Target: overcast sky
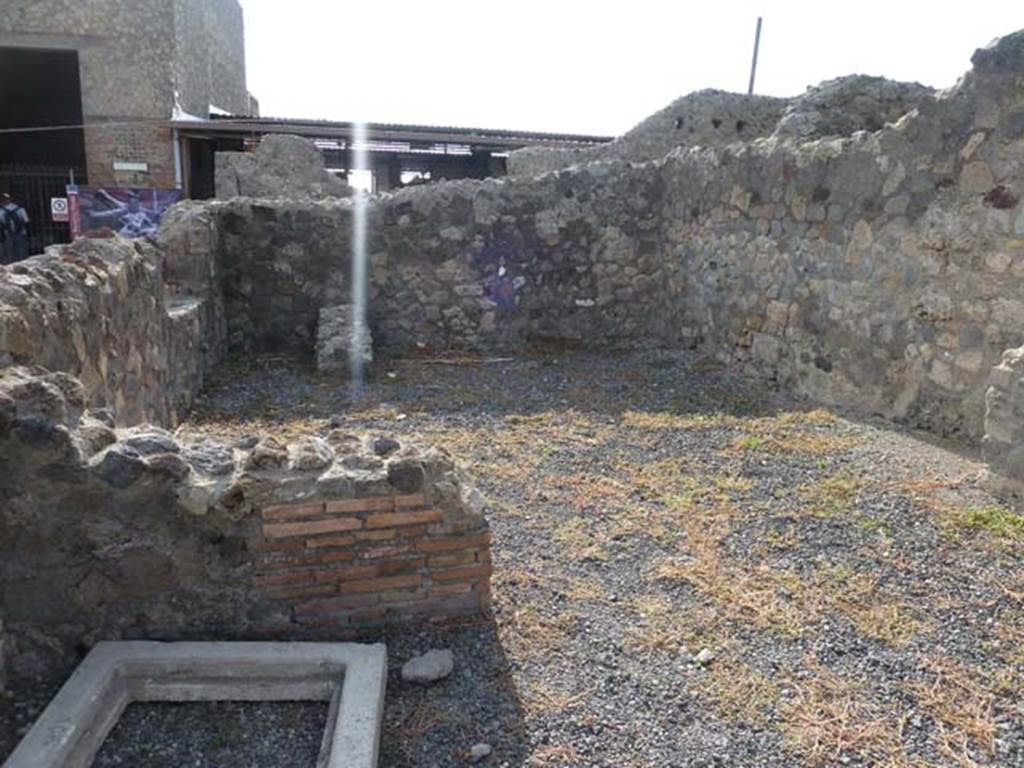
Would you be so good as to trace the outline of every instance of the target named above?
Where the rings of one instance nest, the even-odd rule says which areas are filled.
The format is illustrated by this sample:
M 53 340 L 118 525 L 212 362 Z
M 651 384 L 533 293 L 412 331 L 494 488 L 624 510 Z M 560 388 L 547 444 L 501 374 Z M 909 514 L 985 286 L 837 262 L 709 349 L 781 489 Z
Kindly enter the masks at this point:
M 845 74 L 862 73 L 949 87 L 969 66 L 971 52 L 999 36 L 1024 27 L 1024 3 L 1014 0 L 905 2 L 900 0 L 794 1 L 711 0 L 699 3 L 640 0 L 609 2 L 554 0 L 391 0 L 240 0 L 245 10 L 249 90 L 259 99 L 263 115 L 535 130 L 617 135 L 681 95 L 704 87 L 746 91 L 757 15 L 764 19 L 756 92 L 774 95 L 795 95 L 817 81 Z

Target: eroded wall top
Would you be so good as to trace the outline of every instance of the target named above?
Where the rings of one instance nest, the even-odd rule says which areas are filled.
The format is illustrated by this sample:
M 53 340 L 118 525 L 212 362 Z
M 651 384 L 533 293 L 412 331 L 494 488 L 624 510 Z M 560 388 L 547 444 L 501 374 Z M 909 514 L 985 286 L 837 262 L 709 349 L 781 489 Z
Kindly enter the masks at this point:
M 630 162 L 642 162 L 660 159 L 674 150 L 695 147 L 718 148 L 767 136 L 805 141 L 817 138 L 850 136 L 857 131 L 876 131 L 886 124 L 894 122 L 934 96 L 934 90 L 918 84 L 893 81 L 880 77 L 854 75 L 823 82 L 792 99 L 745 95 L 713 90 L 698 91 L 683 97 L 643 121 L 621 137 L 605 145 L 576 150 L 564 149 L 527 148 L 511 153 L 508 163 L 510 176 L 529 177 L 575 165 L 618 159 Z

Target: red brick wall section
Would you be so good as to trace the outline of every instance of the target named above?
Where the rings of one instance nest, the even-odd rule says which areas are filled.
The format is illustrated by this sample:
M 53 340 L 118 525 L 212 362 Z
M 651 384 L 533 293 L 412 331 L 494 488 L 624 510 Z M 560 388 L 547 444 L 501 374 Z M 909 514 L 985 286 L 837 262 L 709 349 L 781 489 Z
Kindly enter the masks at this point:
M 418 619 L 430 619 L 484 612 L 490 607 L 490 534 L 486 527 L 462 531 L 457 524 L 444 524 L 442 512 L 431 508 L 420 494 L 288 504 L 261 509 L 262 539 L 258 548 L 257 586 L 271 599 L 290 602 L 294 621 L 301 625 L 349 628 Z
M 175 188 L 175 175 L 172 130 L 168 122 L 155 121 L 123 125 L 113 125 L 98 121 L 84 130 L 89 184 L 95 186 L 122 186 L 150 188 Z M 149 167 L 146 173 L 114 171 L 114 161 L 146 162 Z

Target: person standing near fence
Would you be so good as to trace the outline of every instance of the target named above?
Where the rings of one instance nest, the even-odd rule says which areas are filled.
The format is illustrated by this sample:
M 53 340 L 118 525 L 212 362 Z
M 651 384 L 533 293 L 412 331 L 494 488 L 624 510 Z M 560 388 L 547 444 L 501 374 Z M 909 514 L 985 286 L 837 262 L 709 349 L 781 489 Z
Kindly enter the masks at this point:
M 28 224 L 30 220 L 25 209 L 14 201 L 8 193 L 0 193 L 0 228 L 3 238 L 4 263 L 13 263 L 27 258 L 29 254 Z

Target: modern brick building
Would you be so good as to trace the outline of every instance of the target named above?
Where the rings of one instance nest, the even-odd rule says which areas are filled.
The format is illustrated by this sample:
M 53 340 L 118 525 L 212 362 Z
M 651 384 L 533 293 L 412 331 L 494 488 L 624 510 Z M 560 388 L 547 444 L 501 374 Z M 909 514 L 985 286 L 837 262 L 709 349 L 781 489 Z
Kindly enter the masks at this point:
M 48 197 L 59 193 L 72 171 L 77 181 L 97 185 L 169 188 L 181 185 L 187 163 L 204 159 L 183 157 L 171 119 L 185 115 L 206 118 L 212 113 L 256 115 L 256 106 L 246 89 L 243 13 L 237 0 L 5 0 L 0 17 L 0 184 L 25 203 L 37 224 L 32 236 L 35 248 L 61 238 L 58 227 L 42 232 L 39 225 L 48 218 Z

